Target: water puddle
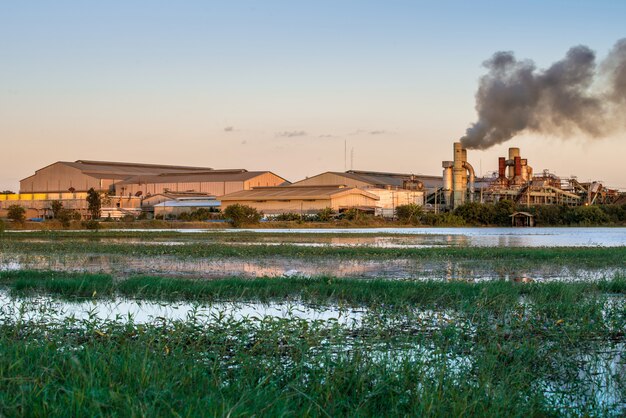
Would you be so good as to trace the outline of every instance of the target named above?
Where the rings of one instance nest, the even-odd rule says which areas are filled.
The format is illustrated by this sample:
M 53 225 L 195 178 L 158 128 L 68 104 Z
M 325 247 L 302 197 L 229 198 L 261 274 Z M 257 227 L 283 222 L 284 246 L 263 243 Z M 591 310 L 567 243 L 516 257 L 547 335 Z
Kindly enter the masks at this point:
M 222 320 L 226 318 L 230 320 L 259 319 L 266 317 L 304 319 L 310 321 L 333 321 L 346 326 L 359 326 L 364 314 L 364 310 L 334 306 L 320 306 L 294 302 L 274 302 L 270 303 L 252 302 L 214 302 L 210 303 L 170 302 L 159 302 L 121 298 L 66 301 L 45 294 L 32 297 L 14 297 L 6 291 L 0 291 L 0 316 L 5 320 L 19 320 L 40 323 L 58 322 L 71 318 L 77 320 L 122 321 L 131 319 L 135 324 L 150 323 L 158 320 L 167 321 L 184 321 L 194 318 L 209 322 Z

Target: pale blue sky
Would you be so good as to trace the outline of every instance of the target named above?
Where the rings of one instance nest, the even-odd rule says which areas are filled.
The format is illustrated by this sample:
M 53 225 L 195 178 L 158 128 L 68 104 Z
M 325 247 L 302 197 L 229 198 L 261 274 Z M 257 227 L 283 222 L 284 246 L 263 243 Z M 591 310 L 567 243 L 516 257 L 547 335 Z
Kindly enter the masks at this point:
M 272 170 L 294 181 L 326 170 L 344 170 L 344 139 L 355 149 L 354 168 L 432 174 L 439 174 L 441 160 L 450 158 L 452 144 L 475 118 L 474 98 L 482 62 L 497 50 L 512 50 L 521 58 L 533 58 L 541 68 L 562 57 L 571 45 L 586 44 L 603 57 L 617 40 L 626 36 L 626 2 L 622 1 L 384 1 L 239 1 L 4 1 L 0 3 L 0 135 L 4 157 L 0 169 L 0 188 L 17 189 L 17 180 L 56 160 L 94 159 L 154 162 Z M 469 159 L 484 172 L 496 169 L 496 156 L 517 145 L 536 169 L 549 168 L 562 175 L 578 174 L 581 179 L 595 178 L 626 188 L 618 157 L 626 153 L 625 132 L 604 140 L 523 137 L 486 151 L 470 151 Z

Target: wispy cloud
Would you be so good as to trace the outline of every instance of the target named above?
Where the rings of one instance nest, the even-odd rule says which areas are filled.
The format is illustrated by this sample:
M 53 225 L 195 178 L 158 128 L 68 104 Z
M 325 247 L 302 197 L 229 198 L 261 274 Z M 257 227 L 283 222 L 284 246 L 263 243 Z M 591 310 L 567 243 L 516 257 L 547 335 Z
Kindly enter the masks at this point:
M 322 134 L 317 137 L 322 138 L 333 138 L 337 136 L 330 134 L 329 134 Z
M 349 134 L 352 135 L 378 135 L 391 134 L 393 133 L 389 131 L 384 129 L 368 130 L 363 129 L 359 129 Z
M 295 130 L 293 131 L 289 131 L 277 132 L 276 135 L 278 137 L 288 137 L 286 138 L 297 137 L 306 136 L 308 132 L 301 130 Z
M 228 126 L 224 128 L 224 131 L 227 132 L 233 132 L 235 130 L 233 126 Z

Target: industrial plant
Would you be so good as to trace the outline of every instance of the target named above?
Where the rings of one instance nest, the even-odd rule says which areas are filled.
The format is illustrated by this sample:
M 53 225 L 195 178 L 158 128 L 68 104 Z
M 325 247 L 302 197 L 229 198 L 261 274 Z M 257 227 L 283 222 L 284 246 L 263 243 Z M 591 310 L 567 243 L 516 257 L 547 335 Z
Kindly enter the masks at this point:
M 580 182 L 575 178 L 561 178 L 545 170 L 538 174 L 534 174 L 533 167 L 529 165 L 528 160 L 521 157 L 520 149 L 513 147 L 508 149 L 508 157 L 498 157 L 498 169 L 494 176 L 477 179 L 474 168 L 467 160 L 467 152 L 459 141 L 453 144 L 453 161 L 443 161 L 442 189 L 429 196 L 429 201 L 435 203 L 446 209 L 453 209 L 467 202 L 495 203 L 501 200 L 510 200 L 517 204 L 530 206 L 543 205 L 566 205 L 571 206 L 616 203 L 620 197 L 619 190 L 606 188 L 599 182 Z
M 449 211 L 469 202 L 494 203 L 507 199 L 518 205 L 562 205 L 575 206 L 618 203 L 625 199 L 617 190 L 607 188 L 598 181 L 580 182 L 575 178 L 561 178 L 545 169 L 537 174 L 518 148 L 509 148 L 507 157 L 499 157 L 496 171 L 490 176 L 477 177 L 475 169 L 468 160 L 468 152 L 460 142 L 454 142 L 452 160 L 442 161 L 443 172 L 441 176 L 357 170 L 326 172 L 292 183 L 271 171 L 249 171 L 245 169 L 230 169 L 84 160 L 72 162 L 57 162 L 40 169 L 20 182 L 19 193 L 0 193 L 0 217 L 5 217 L 10 205 L 19 205 L 26 209 L 27 217 L 42 219 L 51 217 L 51 203 L 59 200 L 65 208 L 76 211 L 84 217 L 88 216 L 86 198 L 89 188 L 103 194 L 102 217 L 118 218 L 128 216 L 174 216 L 200 208 L 223 209 L 233 204 L 247 204 L 268 216 L 287 213 L 314 214 L 328 207 L 337 212 L 353 209 L 387 218 L 393 218 L 397 207 L 410 204 L 422 206 L 425 211 Z

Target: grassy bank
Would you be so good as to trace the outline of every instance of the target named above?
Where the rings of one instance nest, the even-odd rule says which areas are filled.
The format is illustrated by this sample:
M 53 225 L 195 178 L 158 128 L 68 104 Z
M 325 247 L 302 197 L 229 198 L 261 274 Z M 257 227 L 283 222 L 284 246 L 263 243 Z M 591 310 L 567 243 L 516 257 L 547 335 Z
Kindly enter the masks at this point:
M 109 415 L 144 416 L 407 416 L 490 416 L 623 415 L 626 396 L 624 365 L 620 357 L 625 342 L 626 316 L 623 303 L 608 303 L 616 292 L 625 293 L 624 279 L 598 283 L 517 284 L 513 283 L 422 283 L 373 281 L 278 279 L 249 280 L 233 279 L 202 283 L 175 279 L 140 277 L 118 282 L 107 276 L 21 272 L 1 274 L 2 284 L 18 291 L 50 291 L 66 295 L 111 292 L 144 297 L 160 297 L 173 292 L 185 299 L 222 298 L 302 298 L 317 302 L 344 301 L 370 305 L 361 324 L 346 328 L 333 321 L 308 321 L 296 318 L 224 318 L 209 321 L 193 316 L 184 321 L 159 320 L 139 325 L 126 320 L 70 319 L 34 323 L 22 318 L 0 317 L 0 413 L 9 416 L 86 416 Z

